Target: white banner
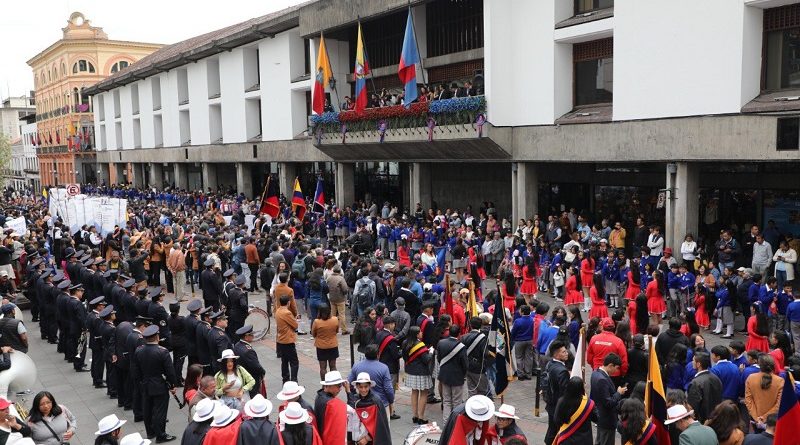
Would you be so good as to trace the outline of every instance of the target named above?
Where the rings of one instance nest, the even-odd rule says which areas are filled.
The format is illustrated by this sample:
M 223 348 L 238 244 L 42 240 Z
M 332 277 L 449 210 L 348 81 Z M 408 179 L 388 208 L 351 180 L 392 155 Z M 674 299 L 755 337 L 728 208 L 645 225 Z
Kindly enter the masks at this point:
M 245 225 L 249 228 L 248 233 L 254 229 L 255 221 L 255 215 L 245 215 Z
M 65 189 L 50 189 L 49 193 L 51 214 L 60 216 L 65 225 L 69 227 L 70 233 L 74 234 L 84 225 L 95 225 L 102 236 L 113 231 L 115 226 L 126 227 L 127 200 L 123 199 L 104 197 L 88 197 L 82 194 L 70 197 Z
M 6 220 L 6 227 L 11 229 L 15 232 L 22 236 L 26 233 L 26 221 L 24 217 L 17 217 L 19 218 L 10 219 Z

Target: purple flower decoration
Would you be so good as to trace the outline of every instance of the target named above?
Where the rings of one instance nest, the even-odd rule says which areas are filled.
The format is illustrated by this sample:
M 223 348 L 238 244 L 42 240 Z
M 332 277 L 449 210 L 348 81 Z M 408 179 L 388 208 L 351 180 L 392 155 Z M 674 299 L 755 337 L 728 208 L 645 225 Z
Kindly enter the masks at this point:
M 428 130 L 428 140 L 430 143 L 433 139 L 433 135 L 434 129 L 435 128 L 437 124 L 435 119 L 434 119 L 432 115 L 429 115 L 426 126 L 427 126 Z
M 379 143 L 383 143 L 385 138 L 385 134 L 388 128 L 388 122 L 385 120 L 381 120 L 378 125 L 378 129 L 380 136 Z
M 476 118 L 475 123 L 478 135 L 478 137 L 482 137 L 482 128 L 486 121 L 486 117 L 484 113 L 480 113 Z

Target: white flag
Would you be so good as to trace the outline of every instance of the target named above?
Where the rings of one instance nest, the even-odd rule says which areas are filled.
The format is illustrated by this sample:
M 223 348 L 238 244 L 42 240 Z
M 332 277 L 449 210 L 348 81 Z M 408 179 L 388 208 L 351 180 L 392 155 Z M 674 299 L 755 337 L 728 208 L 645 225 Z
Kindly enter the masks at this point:
M 585 331 L 581 330 L 580 337 L 577 349 L 576 354 L 572 368 L 570 377 L 578 377 L 583 378 L 583 373 L 585 358 L 584 353 L 585 347 L 585 343 L 584 332 Z

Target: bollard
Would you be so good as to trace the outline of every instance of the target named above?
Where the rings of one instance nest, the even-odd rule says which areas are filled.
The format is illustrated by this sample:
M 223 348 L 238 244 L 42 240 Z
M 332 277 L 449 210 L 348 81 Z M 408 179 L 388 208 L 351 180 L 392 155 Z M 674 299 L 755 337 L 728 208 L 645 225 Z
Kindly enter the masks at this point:
M 347 337 L 349 337 L 350 351 L 350 353 L 351 369 L 354 365 L 355 360 L 354 343 L 354 336 L 352 331 L 351 334 Z

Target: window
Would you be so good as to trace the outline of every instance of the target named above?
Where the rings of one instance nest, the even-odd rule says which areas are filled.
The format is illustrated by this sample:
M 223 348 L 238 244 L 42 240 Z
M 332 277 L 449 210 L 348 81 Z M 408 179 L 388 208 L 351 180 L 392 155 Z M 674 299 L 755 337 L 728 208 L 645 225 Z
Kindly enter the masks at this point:
M 800 118 L 796 117 L 791 117 L 789 118 L 781 118 L 777 119 L 777 133 L 776 148 L 778 151 L 791 150 L 796 150 L 800 149 Z
M 575 44 L 573 48 L 574 76 L 574 102 L 575 106 L 603 103 L 611 103 L 613 99 L 613 38 Z
M 483 0 L 466 0 L 455 2 L 432 2 L 426 4 L 427 52 L 427 56 L 431 57 L 460 52 L 483 47 Z M 418 34 L 422 29 L 416 29 Z
M 80 72 L 84 72 L 95 73 L 96 71 L 94 66 L 92 63 L 85 60 L 80 60 L 73 65 L 73 73 L 76 74 Z
M 614 3 L 614 0 L 575 0 L 575 13 L 576 15 L 607 8 L 613 7 Z
M 774 90 L 800 87 L 800 60 L 796 57 L 800 50 L 800 28 L 775 31 L 766 33 L 765 38 L 766 50 L 765 65 L 765 84 L 767 90 Z
M 111 69 L 111 73 L 115 73 L 124 69 L 128 67 L 129 66 L 129 62 L 124 60 L 118 62 L 113 65 Z

